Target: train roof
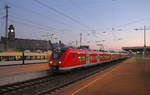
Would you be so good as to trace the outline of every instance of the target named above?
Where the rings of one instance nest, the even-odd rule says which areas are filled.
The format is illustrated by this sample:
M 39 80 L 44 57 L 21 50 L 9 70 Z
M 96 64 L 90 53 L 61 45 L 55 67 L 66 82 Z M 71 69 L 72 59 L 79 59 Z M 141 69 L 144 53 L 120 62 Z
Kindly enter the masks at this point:
M 79 49 L 67 48 L 73 52 L 84 53 L 90 53 L 88 54 L 93 53 L 104 53 L 100 51 L 90 50 Z
M 22 52 L 0 52 L 0 56 L 21 56 L 22 54 Z M 34 56 L 43 56 L 47 55 L 47 53 L 43 53 L 29 52 L 24 52 L 25 56 L 27 55 L 28 56 L 32 55 L 31 56 L 33 55 Z

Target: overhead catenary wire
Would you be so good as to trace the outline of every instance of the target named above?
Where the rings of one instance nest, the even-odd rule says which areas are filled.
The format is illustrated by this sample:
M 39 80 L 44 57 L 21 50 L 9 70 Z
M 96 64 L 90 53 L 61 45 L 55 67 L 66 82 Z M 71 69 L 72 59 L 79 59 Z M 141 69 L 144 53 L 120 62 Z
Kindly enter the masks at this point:
M 38 29 L 46 31 L 51 31 L 46 29 L 45 28 L 41 27 L 38 26 L 37 28 L 37 25 L 29 23 L 23 22 L 24 21 L 20 21 L 13 19 L 9 18 L 9 21 L 15 22 L 16 23 L 21 24 L 25 26 L 27 25 L 28 26 L 32 28 Z
M 80 6 L 76 5 L 72 0 L 66 0 L 69 1 L 75 7 L 80 9 L 80 12 L 82 10 L 83 11 L 83 9 Z M 112 28 L 112 31 L 110 31 L 114 37 L 114 38 L 118 38 L 119 39 L 120 37 L 119 37 L 113 32 L 113 28 Z M 94 37 L 96 37 L 96 38 L 101 38 L 98 35 L 93 34 Z M 84 12 L 86 12 L 84 11 Z M 97 30 L 96 30 L 97 31 Z M 96 32 L 97 33 L 97 32 Z M 108 38 L 108 37 L 107 38 Z
M 77 4 L 71 0 L 67 0 L 69 3 L 70 1 L 70 4 L 77 8 L 81 11 L 85 13 L 86 13 L 88 12 L 84 10 L 86 9 L 84 9 Z
M 63 35 L 64 31 L 62 30 L 68 30 L 66 29 L 60 29 L 49 26 L 37 23 L 38 22 L 29 21 L 31 20 L 23 18 L 16 16 L 15 16 L 11 14 L 12 15 L 8 15 L 14 19 L 16 19 L 15 23 L 19 18 L 21 22 L 18 23 L 21 23 L 28 24 L 29 27 L 29 25 L 34 27 L 38 29 L 40 28 L 46 30 L 50 32 L 51 31 L 52 33 L 52 31 L 56 33 L 58 33 L 62 32 Z
M 12 5 L 14 5 L 12 6 L 17 8 L 18 11 L 18 9 L 22 9 L 26 11 L 26 12 L 30 12 L 30 13 L 38 15 L 45 18 L 49 20 L 50 19 L 52 18 L 47 15 L 44 15 L 39 12 L 35 11 L 34 11 L 31 9 L 26 8 L 22 6 L 17 5 L 10 2 L 7 2 Z M 63 34 L 65 33 L 63 32 L 67 32 L 68 33 L 69 31 L 73 31 L 69 29 L 57 29 L 57 27 L 55 28 L 51 26 L 48 27 L 50 27 L 54 30 L 55 29 L 54 33 L 58 34 L 58 33 L 62 35 Z M 57 21 L 59 20 L 56 20 L 56 21 L 52 19 L 55 23 L 56 22 L 62 25 L 67 25 L 67 26 L 71 24 L 67 24 L 65 21 L 65 23 L 60 21 L 58 22 Z M 47 27 L 47 25 L 43 24 L 41 25 Z M 29 23 L 31 21 L 30 19 Z M 29 20 L 24 20 L 27 21 Z M 32 22 L 33 22 L 33 21 L 32 20 Z M 54 27 L 54 24 L 53 25 Z M 41 27 L 41 26 L 40 25 L 40 27 Z M 47 29 L 47 28 L 46 27 L 46 29 Z M 50 31 L 50 30 L 49 29 L 49 31 Z M 51 32 L 52 32 L 52 31 L 51 30 Z
M 90 29 L 92 28 L 87 25 L 76 19 L 69 15 L 65 14 L 65 13 L 58 10 L 49 5 L 46 4 L 38 0 L 34 0 L 34 1 L 44 7 L 49 9 L 54 12 L 65 17 L 69 19 L 75 23 L 79 24 L 80 25 L 88 30 L 92 30 Z
M 90 27 L 76 19 L 66 14 L 65 13 L 58 10 L 49 5 L 46 4 L 38 0 L 33 0 L 42 6 L 47 8 L 56 13 L 65 17 L 78 24 L 84 27 L 85 28 L 90 29 Z
M 29 22 L 31 24 L 36 25 L 36 26 L 45 28 L 51 30 L 56 30 L 56 28 L 49 26 L 45 26 L 47 25 L 40 24 L 36 22 L 34 22 L 28 19 L 23 18 L 16 16 L 15 16 L 11 14 L 11 15 L 8 16 L 19 19 L 22 21 L 24 21 L 28 23 Z
M 38 29 L 38 33 L 39 32 L 43 33 L 41 31 L 49 33 L 52 32 L 57 34 L 58 32 L 56 31 L 62 31 L 58 29 L 57 30 L 53 30 L 48 28 L 42 27 L 44 26 L 39 26 L 38 24 L 29 22 L 30 21 L 23 22 L 25 21 L 19 20 L 17 19 L 19 18 L 13 18 L 15 17 L 11 18 L 13 17 L 9 18 L 9 21 L 14 22 L 12 23 L 20 24 L 26 27 L 29 26 L 27 27 L 31 27 L 31 29 L 34 28 L 34 29 Z
M 32 14 L 35 14 L 36 16 L 40 16 L 44 18 L 44 19 L 51 20 L 56 23 L 59 24 L 68 25 L 70 25 L 66 23 L 59 20 L 56 20 L 51 17 L 50 17 L 47 15 L 41 13 L 33 10 L 31 9 L 29 9 L 25 7 L 18 5 L 15 4 L 11 2 L 7 1 L 9 5 L 10 4 L 12 6 L 17 8 L 18 10 L 23 9 L 23 10 Z

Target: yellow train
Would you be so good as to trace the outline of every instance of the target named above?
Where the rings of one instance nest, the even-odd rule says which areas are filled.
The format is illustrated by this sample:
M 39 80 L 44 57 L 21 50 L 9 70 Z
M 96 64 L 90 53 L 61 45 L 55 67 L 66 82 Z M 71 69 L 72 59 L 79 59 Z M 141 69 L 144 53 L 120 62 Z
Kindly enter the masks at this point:
M 40 53 L 28 52 L 24 52 L 24 55 L 23 52 L 1 52 L 0 55 L 0 65 L 9 65 L 18 64 L 22 64 L 23 63 L 23 59 L 24 59 L 24 63 L 27 64 L 31 63 L 35 63 L 48 62 L 48 56 L 51 54 L 45 53 Z

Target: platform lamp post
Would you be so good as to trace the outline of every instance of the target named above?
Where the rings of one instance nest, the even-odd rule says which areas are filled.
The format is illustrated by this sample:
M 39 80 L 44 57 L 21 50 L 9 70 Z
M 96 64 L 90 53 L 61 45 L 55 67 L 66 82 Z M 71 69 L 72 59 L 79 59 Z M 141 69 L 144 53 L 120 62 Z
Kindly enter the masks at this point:
M 42 37 L 46 37 L 45 41 L 46 39 L 46 49 L 48 52 L 49 48 L 50 43 L 48 42 L 50 42 L 49 37 L 50 36 L 52 35 L 47 34 L 45 35 L 42 35 Z
M 145 30 L 143 31 L 144 33 L 144 47 L 143 52 L 145 53 L 143 53 L 145 57 L 146 51 L 146 30 L 148 30 L 150 29 L 147 29 L 145 25 L 144 24 L 144 28 L 137 29 L 137 28 L 133 30 L 139 31 L 137 30 Z
M 103 47 L 99 50 L 102 50 L 103 48 L 103 53 L 104 51 L 104 45 L 102 44 L 97 44 L 97 46 L 100 46 Z

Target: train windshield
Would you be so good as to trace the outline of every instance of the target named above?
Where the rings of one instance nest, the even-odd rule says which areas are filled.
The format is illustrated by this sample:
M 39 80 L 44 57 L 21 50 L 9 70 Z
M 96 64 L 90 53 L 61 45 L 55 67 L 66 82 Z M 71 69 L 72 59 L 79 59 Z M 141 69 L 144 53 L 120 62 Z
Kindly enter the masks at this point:
M 54 49 L 53 52 L 53 61 L 57 61 L 68 48 L 56 48 L 58 49 Z

